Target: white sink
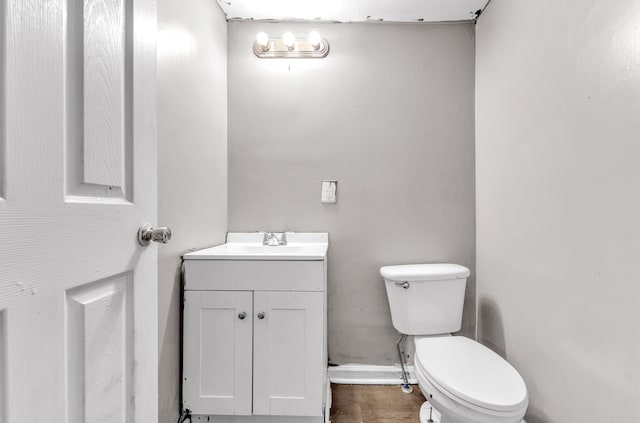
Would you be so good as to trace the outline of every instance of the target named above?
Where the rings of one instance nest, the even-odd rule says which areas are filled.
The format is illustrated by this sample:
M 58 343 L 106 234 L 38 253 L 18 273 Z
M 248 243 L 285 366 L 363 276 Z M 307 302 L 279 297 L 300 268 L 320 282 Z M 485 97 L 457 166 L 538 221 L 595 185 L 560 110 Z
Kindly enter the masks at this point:
M 256 233 L 228 233 L 227 238 L 227 243 L 183 255 L 185 260 L 191 260 L 317 260 L 323 260 L 327 254 L 328 244 L 328 233 L 298 233 L 290 232 L 286 233 L 287 245 L 277 246 L 271 246 L 263 245 L 264 233 L 258 232 Z

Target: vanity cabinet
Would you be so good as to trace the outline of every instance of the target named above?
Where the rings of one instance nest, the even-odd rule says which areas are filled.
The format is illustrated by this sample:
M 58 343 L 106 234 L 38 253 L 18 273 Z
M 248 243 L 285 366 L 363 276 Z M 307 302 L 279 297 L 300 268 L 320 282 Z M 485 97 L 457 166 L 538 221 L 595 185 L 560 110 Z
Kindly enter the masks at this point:
M 324 422 L 324 409 L 327 397 L 326 308 L 326 255 L 307 259 L 281 260 L 204 259 L 200 256 L 192 261 L 185 255 L 185 279 L 183 333 L 183 409 L 189 409 L 197 421 L 226 422 Z
M 183 371 L 184 408 L 196 414 L 252 415 L 252 390 L 253 326 L 252 322 L 253 292 L 197 291 L 186 291 L 184 296 Z M 243 320 L 239 318 L 243 313 L 247 316 Z
M 323 369 L 327 368 L 323 360 L 323 294 L 312 292 L 254 292 L 254 324 L 253 343 L 254 347 L 253 366 L 253 414 L 262 415 L 319 416 L 323 415 Z
M 185 291 L 185 324 L 184 379 L 185 391 L 184 406 L 194 414 L 213 415 L 254 415 L 317 416 L 323 414 L 323 294 L 315 292 L 225 291 Z

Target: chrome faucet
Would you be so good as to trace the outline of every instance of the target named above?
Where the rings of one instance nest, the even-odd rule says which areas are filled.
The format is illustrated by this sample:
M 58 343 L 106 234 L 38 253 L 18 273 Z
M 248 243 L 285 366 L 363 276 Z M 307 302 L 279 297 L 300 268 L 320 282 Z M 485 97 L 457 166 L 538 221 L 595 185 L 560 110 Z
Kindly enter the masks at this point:
M 286 232 L 279 233 L 271 232 L 265 232 L 264 234 L 263 245 L 268 246 L 283 246 L 287 245 Z

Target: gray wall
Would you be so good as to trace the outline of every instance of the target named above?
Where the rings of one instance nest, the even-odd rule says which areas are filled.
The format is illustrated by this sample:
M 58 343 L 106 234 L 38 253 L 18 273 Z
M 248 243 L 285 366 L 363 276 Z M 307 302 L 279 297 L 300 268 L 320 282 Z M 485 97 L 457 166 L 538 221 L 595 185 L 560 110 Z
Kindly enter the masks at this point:
M 493 0 L 477 25 L 477 244 L 479 339 L 506 356 L 525 377 L 531 396 L 527 423 L 640 422 L 640 306 L 640 282 L 638 272 L 640 253 L 640 165 L 640 2 L 627 1 L 568 0 L 564 1 Z
M 192 248 L 199 248 L 223 242 L 227 227 L 227 146 L 226 21 L 213 0 L 159 0 L 158 82 L 159 188 L 159 224 L 171 226 L 173 233 L 171 243 L 159 247 L 159 419 L 160 423 L 175 423 L 178 417 L 179 371 L 179 305 L 180 290 L 179 277 L 180 255 Z
M 229 117 L 229 227 L 231 231 L 279 230 L 306 231 L 327 231 L 330 235 L 329 270 L 329 352 L 332 363 L 386 364 L 396 362 L 394 342 L 397 336 L 392 327 L 384 286 L 378 272 L 381 265 L 421 262 L 457 262 L 474 269 L 474 28 L 472 24 L 429 25 L 423 24 L 282 24 L 255 22 L 230 22 L 228 27 Z M 252 44 L 259 30 L 278 36 L 288 29 L 303 37 L 312 29 L 316 29 L 331 42 L 331 54 L 324 60 L 259 60 L 252 54 Z M 320 181 L 324 178 L 338 179 L 338 204 L 320 204 Z M 464 319 L 464 334 L 474 336 L 474 279 L 469 282 Z

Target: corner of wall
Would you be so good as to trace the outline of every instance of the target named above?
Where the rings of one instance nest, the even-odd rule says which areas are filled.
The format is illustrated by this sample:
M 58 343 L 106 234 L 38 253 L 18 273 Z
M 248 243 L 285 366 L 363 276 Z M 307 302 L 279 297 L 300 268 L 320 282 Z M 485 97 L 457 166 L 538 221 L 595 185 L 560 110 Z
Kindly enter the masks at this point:
M 171 242 L 159 248 L 159 423 L 173 423 L 177 420 L 180 408 L 180 290 L 180 271 L 181 255 L 188 250 L 223 243 L 228 228 L 227 109 L 227 22 L 219 5 L 209 0 L 159 0 L 158 26 L 159 30 L 158 57 L 158 223 L 172 227 L 174 235 Z

